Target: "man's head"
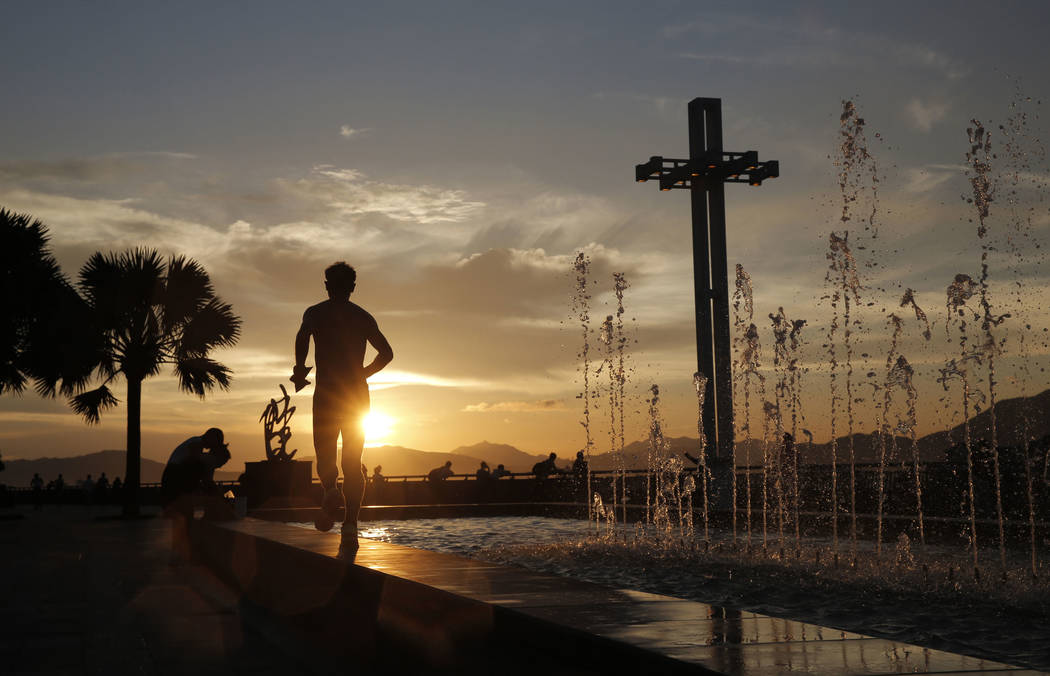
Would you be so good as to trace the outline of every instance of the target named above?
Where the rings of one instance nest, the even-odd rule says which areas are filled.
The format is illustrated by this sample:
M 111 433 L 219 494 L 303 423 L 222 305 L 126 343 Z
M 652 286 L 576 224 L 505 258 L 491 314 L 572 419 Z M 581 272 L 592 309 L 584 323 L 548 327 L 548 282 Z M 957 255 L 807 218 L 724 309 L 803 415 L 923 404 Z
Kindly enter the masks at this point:
M 452 464 L 452 461 L 446 461 L 445 466 L 447 468 L 451 468 Z
M 355 269 L 343 261 L 339 261 L 325 269 L 325 286 L 330 298 L 334 300 L 346 300 L 354 290 L 356 285 L 356 273 Z
M 551 452 L 549 455 L 549 460 L 555 460 L 556 458 L 556 454 L 555 452 Z
M 221 429 L 212 427 L 208 429 L 201 437 L 202 445 L 206 448 L 213 450 L 225 447 L 224 440 L 224 435 Z

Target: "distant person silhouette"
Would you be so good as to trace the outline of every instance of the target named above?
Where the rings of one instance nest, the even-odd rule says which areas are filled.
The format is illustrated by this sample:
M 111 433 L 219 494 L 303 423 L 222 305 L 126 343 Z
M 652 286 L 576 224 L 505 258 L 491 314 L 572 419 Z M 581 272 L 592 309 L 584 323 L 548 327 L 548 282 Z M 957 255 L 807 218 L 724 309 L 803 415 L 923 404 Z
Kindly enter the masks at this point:
M 573 474 L 578 478 L 581 476 L 586 476 L 588 468 L 588 464 L 583 451 L 578 451 L 572 467 Z
M 102 472 L 95 484 L 94 492 L 95 498 L 95 502 L 99 504 L 105 504 L 107 499 L 110 486 L 110 484 L 105 472 Z
M 325 269 L 325 286 L 329 299 L 306 309 L 295 342 L 295 362 L 291 379 L 297 392 L 310 383 L 305 379 L 311 369 L 305 365 L 312 337 L 315 345 L 316 383 L 313 398 L 313 431 L 318 475 L 324 489 L 321 515 L 314 524 L 321 531 L 330 530 L 339 507 L 345 506 L 340 553 L 354 553 L 358 547 L 357 521 L 364 494 L 365 479 L 361 467 L 364 440 L 363 419 L 370 409 L 367 378 L 384 368 L 393 358 L 392 349 L 372 315 L 348 299 L 356 287 L 356 271 L 344 262 L 338 262 Z M 338 490 L 337 443 L 341 433 L 342 440 L 343 495 Z M 366 344 L 371 344 L 378 354 L 369 365 L 364 365 Z
M 482 481 L 486 481 L 492 479 L 492 474 L 488 465 L 486 461 L 481 461 L 480 467 L 476 472 L 476 479 Z
M 374 484 L 378 484 L 383 483 L 386 479 L 382 472 L 382 465 L 378 465 L 373 469 L 372 482 Z
M 532 471 L 536 478 L 541 480 L 545 479 L 554 474 L 558 474 L 560 472 L 555 463 L 557 453 L 551 452 L 546 460 L 538 462 L 533 466 Z
M 427 477 L 429 482 L 434 483 L 441 482 L 454 474 L 453 470 L 451 469 L 452 465 L 452 461 L 447 461 L 443 466 L 433 469 L 429 472 Z
M 120 504 L 123 485 L 120 477 L 118 476 L 114 478 L 111 487 L 111 492 L 112 502 L 116 504 Z
M 492 472 L 491 477 L 494 479 L 498 479 L 504 476 L 510 476 L 511 472 L 507 470 L 503 464 L 498 464 L 497 468 Z
M 39 475 L 38 473 L 34 473 L 30 483 L 34 505 L 34 509 L 38 511 L 42 509 L 44 480 Z
M 80 487 L 82 490 L 84 502 L 87 504 L 92 504 L 93 498 L 93 492 L 95 487 L 95 483 L 92 478 L 92 474 L 88 474 L 84 480 L 80 482 Z
M 61 493 L 64 489 L 65 484 L 63 474 L 59 473 L 58 477 L 54 481 L 54 487 L 56 492 Z

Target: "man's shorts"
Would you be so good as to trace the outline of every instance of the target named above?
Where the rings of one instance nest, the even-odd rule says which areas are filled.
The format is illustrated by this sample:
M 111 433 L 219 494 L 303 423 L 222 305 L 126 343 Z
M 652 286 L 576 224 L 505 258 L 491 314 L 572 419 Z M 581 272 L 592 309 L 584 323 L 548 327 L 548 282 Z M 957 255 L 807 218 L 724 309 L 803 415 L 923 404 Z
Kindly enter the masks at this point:
M 346 387 L 318 386 L 315 390 L 313 398 L 313 414 L 315 429 L 319 423 L 324 426 L 334 426 L 341 430 L 345 427 L 353 425 L 358 425 L 370 409 L 370 398 L 367 382 L 363 381 Z

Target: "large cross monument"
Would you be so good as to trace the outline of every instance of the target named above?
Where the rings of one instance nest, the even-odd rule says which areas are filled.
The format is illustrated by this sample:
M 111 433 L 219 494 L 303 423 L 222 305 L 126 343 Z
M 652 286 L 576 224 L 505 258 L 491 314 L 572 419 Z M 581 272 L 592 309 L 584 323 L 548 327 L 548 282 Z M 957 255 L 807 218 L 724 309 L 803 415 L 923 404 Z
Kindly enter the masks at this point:
M 721 100 L 716 98 L 694 98 L 688 105 L 689 159 L 675 159 L 653 156 L 645 163 L 636 165 L 636 181 L 657 180 L 661 190 L 688 189 L 691 195 L 695 306 L 698 371 L 707 377 L 707 388 L 702 415 L 709 457 L 725 464 L 732 461 L 733 447 L 732 356 L 730 338 L 724 183 L 743 183 L 758 187 L 765 179 L 779 177 L 778 161 L 759 162 L 757 151 L 727 152 L 723 150 Z

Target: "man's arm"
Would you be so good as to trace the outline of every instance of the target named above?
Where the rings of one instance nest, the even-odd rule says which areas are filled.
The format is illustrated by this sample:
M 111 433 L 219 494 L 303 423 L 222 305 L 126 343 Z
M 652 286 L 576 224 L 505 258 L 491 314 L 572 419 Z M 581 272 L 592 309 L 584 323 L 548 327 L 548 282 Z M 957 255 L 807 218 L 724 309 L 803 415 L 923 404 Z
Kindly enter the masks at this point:
M 298 392 L 310 382 L 305 379 L 311 368 L 305 366 L 305 362 L 308 356 L 309 351 L 310 339 L 312 333 L 309 327 L 309 310 L 304 315 L 301 325 L 296 335 L 294 348 L 295 354 L 295 363 L 293 367 L 293 373 L 290 380 L 295 386 L 295 391 Z
M 371 363 L 362 370 L 366 379 L 381 370 L 393 360 L 393 352 L 389 343 L 378 327 L 378 325 L 375 325 L 373 331 L 368 337 L 368 342 L 376 349 L 378 353 Z

